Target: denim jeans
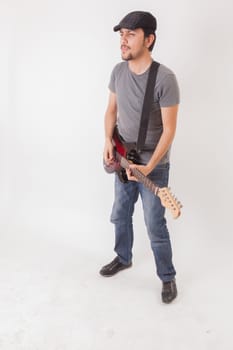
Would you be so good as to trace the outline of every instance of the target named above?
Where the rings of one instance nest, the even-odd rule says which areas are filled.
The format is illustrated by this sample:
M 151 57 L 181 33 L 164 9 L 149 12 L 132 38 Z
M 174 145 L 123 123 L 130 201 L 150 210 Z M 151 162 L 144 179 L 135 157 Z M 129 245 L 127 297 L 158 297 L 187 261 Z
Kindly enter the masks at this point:
M 115 200 L 113 206 L 111 217 L 111 222 L 115 224 L 115 247 L 114 249 L 118 256 L 120 261 L 124 264 L 129 264 L 132 260 L 132 251 L 134 234 L 133 231 L 133 223 L 132 218 L 135 204 L 140 194 L 142 202 L 144 215 L 144 219 L 151 245 L 157 270 L 157 274 L 161 280 L 165 282 L 173 279 L 176 273 L 172 261 L 172 250 L 165 217 L 164 218 L 165 209 L 161 204 L 160 199 L 151 192 L 142 184 L 138 182 L 132 181 L 125 183 L 121 183 L 117 175 L 115 177 Z M 166 187 L 168 183 L 169 171 L 169 163 L 159 165 L 149 174 L 149 178 L 160 187 Z

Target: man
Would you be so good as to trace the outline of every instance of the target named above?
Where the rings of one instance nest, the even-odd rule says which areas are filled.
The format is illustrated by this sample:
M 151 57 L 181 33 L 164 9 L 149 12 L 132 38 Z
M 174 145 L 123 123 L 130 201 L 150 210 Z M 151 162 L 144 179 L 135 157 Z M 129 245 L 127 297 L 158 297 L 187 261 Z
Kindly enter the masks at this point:
M 132 164 L 127 172 L 128 181 L 122 184 L 117 175 L 115 181 L 115 198 L 110 221 L 115 224 L 115 251 L 117 255 L 113 261 L 103 267 L 100 271 L 101 275 L 107 277 L 112 276 L 122 270 L 132 266 L 132 256 L 133 234 L 132 216 L 134 211 L 134 207 L 139 195 L 142 201 L 145 221 L 157 269 L 157 274 L 162 282 L 162 301 L 169 304 L 177 295 L 177 291 L 175 278 L 176 272 L 172 262 L 172 252 L 169 234 L 164 216 L 165 209 L 161 204 L 160 199 L 143 186 L 133 175 L 131 169 L 136 167 L 160 187 L 167 186 L 169 171 L 169 152 L 175 134 L 177 114 L 179 101 L 179 90 L 175 76 L 171 70 L 160 63 L 158 70 L 154 91 L 154 100 L 150 115 L 145 145 L 152 145 L 151 149 L 140 152 L 138 164 Z M 146 87 L 149 69 L 153 60 L 151 54 L 156 38 L 157 20 L 151 13 L 140 11 L 135 11 L 126 15 L 113 29 L 120 32 L 120 48 L 123 62 L 116 65 L 112 73 L 109 86 L 110 91 L 109 100 L 105 116 L 105 133 L 104 162 L 109 165 L 114 161 L 114 149 L 112 141 L 113 133 L 116 123 L 120 134 L 124 141 L 136 143 L 138 135 L 143 101 Z

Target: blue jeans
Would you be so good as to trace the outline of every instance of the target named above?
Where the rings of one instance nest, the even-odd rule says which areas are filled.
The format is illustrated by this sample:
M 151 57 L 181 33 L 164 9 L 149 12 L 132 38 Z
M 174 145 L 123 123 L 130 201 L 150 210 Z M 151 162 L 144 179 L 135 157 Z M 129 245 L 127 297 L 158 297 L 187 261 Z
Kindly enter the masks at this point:
M 129 264 L 132 259 L 133 235 L 134 237 L 132 218 L 135 204 L 140 194 L 143 206 L 144 218 L 154 257 L 157 270 L 157 274 L 162 281 L 166 282 L 172 280 L 176 273 L 172 261 L 172 250 L 165 217 L 164 218 L 165 209 L 161 204 L 160 199 L 151 192 L 142 184 L 134 181 L 130 181 L 126 183 L 121 183 L 117 175 L 115 177 L 115 200 L 113 206 L 111 217 L 111 222 L 115 224 L 115 251 L 123 264 Z M 169 163 L 159 165 L 150 173 L 149 178 L 160 187 L 166 187 L 168 183 L 169 171 Z

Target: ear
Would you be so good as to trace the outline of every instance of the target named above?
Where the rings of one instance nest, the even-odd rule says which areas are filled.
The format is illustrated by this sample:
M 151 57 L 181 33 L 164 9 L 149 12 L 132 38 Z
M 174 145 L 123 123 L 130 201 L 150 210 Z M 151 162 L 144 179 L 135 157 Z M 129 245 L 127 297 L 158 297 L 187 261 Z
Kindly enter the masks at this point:
M 150 34 L 147 38 L 146 36 L 146 45 L 148 49 L 156 39 L 155 35 L 154 34 Z

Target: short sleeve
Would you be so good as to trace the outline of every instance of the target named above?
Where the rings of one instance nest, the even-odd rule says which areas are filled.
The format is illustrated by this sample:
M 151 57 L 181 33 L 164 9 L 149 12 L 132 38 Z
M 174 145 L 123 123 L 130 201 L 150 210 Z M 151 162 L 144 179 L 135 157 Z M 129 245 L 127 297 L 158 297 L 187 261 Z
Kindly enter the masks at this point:
M 160 107 L 167 107 L 179 104 L 180 100 L 180 95 L 179 88 L 176 77 L 174 74 L 167 74 L 164 78 L 160 83 L 158 89 L 158 94 Z
M 116 81 L 116 75 L 115 73 L 116 69 L 114 68 L 111 74 L 109 83 L 108 87 L 111 92 L 116 93 L 116 85 L 115 87 L 116 83 L 115 85 Z

